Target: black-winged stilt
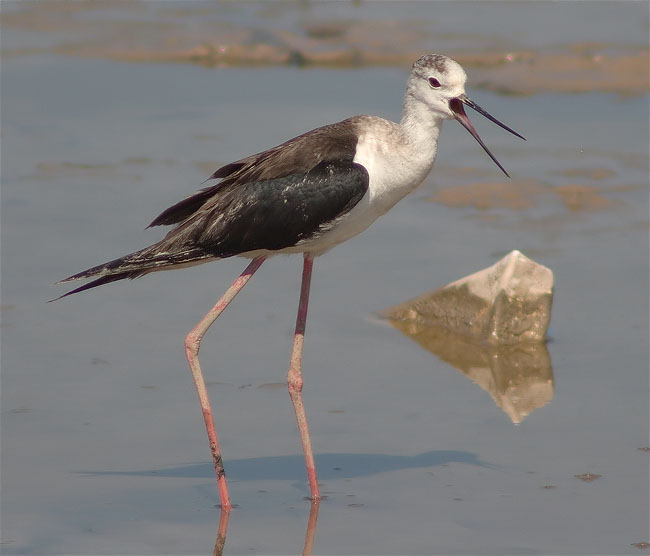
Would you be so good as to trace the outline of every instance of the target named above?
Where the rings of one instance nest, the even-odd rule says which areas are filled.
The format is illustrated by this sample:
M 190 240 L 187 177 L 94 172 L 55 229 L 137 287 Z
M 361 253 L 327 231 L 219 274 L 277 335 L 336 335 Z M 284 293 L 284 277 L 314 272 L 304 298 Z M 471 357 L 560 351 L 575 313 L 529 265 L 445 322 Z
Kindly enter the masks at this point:
M 304 257 L 301 292 L 288 378 L 288 387 L 300 431 L 312 499 L 320 498 L 310 438 L 301 393 L 303 384 L 301 360 L 313 259 L 342 242 L 360 233 L 420 184 L 430 172 L 435 159 L 439 134 L 444 120 L 455 119 L 467 129 L 504 173 L 508 175 L 480 138 L 464 111 L 465 104 L 514 135 L 521 136 L 490 115 L 467 97 L 464 89 L 466 74 L 458 63 L 442 55 L 431 54 L 421 57 L 413 66 L 407 82 L 402 120 L 397 123 L 373 116 L 357 116 L 307 132 L 268 150 L 226 165 L 216 171 L 211 177 L 220 181 L 195 193 L 164 211 L 149 226 L 176 225 L 161 241 L 149 247 L 66 278 L 63 282 L 88 278 L 96 279 L 60 297 L 126 278 L 133 279 L 151 272 L 183 267 L 237 255 L 253 260 L 216 304 L 187 336 L 185 342 L 186 354 L 199 396 L 214 461 L 222 507 L 228 509 L 231 505 L 211 409 L 198 357 L 201 339 L 210 326 L 268 257 L 279 253 L 302 253 Z

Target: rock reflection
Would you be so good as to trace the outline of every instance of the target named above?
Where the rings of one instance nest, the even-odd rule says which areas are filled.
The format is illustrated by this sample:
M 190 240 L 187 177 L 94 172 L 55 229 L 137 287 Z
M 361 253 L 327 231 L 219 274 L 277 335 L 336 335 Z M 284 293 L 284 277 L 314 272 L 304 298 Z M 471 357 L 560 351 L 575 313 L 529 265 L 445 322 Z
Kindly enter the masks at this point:
M 519 423 L 534 410 L 545 405 L 554 397 L 554 381 L 550 356 L 544 343 L 520 343 L 512 345 L 481 345 L 441 327 L 409 321 L 386 318 L 392 325 L 420 345 L 454 367 L 490 394 L 495 402 L 509 417 L 515 424 Z

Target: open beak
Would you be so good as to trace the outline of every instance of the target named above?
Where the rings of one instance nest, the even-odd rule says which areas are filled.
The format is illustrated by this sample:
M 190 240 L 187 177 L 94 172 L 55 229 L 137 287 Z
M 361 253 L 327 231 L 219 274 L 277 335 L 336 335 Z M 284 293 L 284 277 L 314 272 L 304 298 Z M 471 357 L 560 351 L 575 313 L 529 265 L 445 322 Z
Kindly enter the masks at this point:
M 464 110 L 463 103 L 481 114 L 507 131 L 524 140 L 525 138 L 492 116 L 465 95 L 459 97 L 451 99 L 449 104 L 450 108 L 454 114 L 455 119 L 473 136 L 489 156 L 504 173 L 506 176 L 510 177 L 509 175 L 483 142 L 466 114 Z

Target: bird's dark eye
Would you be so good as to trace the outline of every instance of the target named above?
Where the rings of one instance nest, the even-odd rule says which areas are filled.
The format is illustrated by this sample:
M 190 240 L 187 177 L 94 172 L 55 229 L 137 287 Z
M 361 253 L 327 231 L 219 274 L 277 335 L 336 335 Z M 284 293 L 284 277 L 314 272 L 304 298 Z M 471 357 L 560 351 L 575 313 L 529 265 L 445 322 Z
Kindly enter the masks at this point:
M 441 85 L 439 81 L 436 78 L 430 77 L 429 76 L 428 81 L 429 83 L 432 88 L 439 88 Z

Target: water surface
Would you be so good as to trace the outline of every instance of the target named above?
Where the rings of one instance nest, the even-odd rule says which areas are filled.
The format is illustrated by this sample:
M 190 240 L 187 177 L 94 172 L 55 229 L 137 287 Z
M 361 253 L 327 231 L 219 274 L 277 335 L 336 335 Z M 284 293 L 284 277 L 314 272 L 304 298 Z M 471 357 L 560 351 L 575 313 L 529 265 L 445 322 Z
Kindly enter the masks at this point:
M 424 186 L 360 236 L 316 261 L 304 358 L 305 398 L 323 493 L 314 540 L 314 554 L 609 554 L 644 553 L 632 544 L 648 541 L 648 416 L 648 95 L 622 97 L 601 92 L 510 97 L 473 89 L 470 70 L 468 91 L 475 100 L 529 139 L 523 144 L 475 114 L 470 114 L 486 143 L 514 178 L 508 183 L 467 133 L 452 121 L 444 126 L 435 170 Z M 212 551 L 218 527 L 217 491 L 200 412 L 183 353 L 182 339 L 243 268 L 243 260 L 230 260 L 111 285 L 52 304 L 44 302 L 66 291 L 55 280 L 155 242 L 162 230 L 142 230 L 160 211 L 196 189 L 217 166 L 270 146 L 313 127 L 363 112 L 398 119 L 408 67 L 360 68 L 353 70 L 284 67 L 212 68 L 178 64 L 138 64 L 40 53 L 6 58 L 2 65 L 2 551 L 6 554 L 192 554 Z M 291 405 L 284 386 L 300 284 L 300 257 L 270 259 L 208 334 L 201 350 L 234 502 L 224 553 L 300 553 L 309 517 L 308 489 Z M 552 367 L 553 399 L 516 426 L 483 388 L 375 316 L 378 312 L 494 263 L 511 249 L 518 249 L 554 270 L 556 286 L 548 352 Z M 505 3 L 481 7 L 481 25 L 467 17 L 467 5 L 449 10 L 445 32 L 495 36 L 506 46 L 540 47 L 549 28 L 556 45 L 607 33 L 624 45 L 646 41 L 632 4 L 587 4 L 583 10 L 543 3 L 546 22 L 515 15 L 527 7 Z M 286 10 L 271 18 L 250 7 L 226 7 L 242 25 L 291 26 L 284 19 L 337 17 L 341 7 L 319 5 L 301 12 Z M 425 5 L 408 6 L 432 32 L 444 25 Z M 401 8 L 382 3 L 373 17 L 398 19 Z M 622 18 L 619 28 L 596 15 L 613 11 Z M 482 203 L 466 190 L 491 193 Z M 588 483 L 575 475 L 601 475 Z M 363 3 L 358 18 L 372 17 Z

